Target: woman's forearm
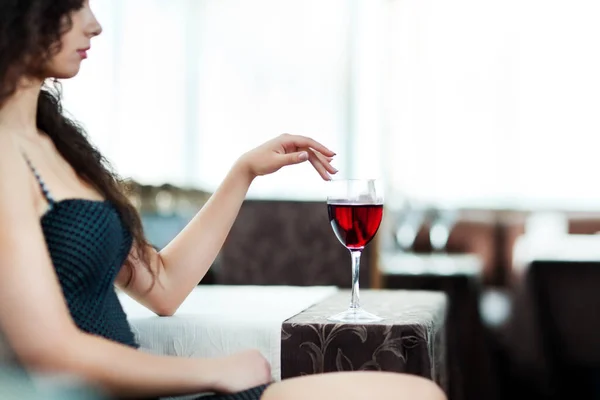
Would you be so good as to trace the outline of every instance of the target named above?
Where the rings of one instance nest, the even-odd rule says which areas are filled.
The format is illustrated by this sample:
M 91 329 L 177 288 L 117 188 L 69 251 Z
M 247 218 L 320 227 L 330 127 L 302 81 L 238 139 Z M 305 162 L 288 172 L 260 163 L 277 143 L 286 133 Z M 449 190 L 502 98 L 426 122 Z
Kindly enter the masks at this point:
M 27 360 L 22 360 L 34 371 L 53 374 L 64 373 L 84 379 L 90 385 L 99 387 L 115 396 L 137 398 L 198 393 L 214 389 L 220 374 L 219 359 L 184 358 L 153 355 L 85 333 L 78 332 L 64 342 L 60 349 L 56 346 L 50 351 L 40 352 Z
M 168 302 L 167 309 L 175 310 L 204 276 L 216 258 L 238 214 L 253 179 L 252 175 L 244 164 L 237 162 L 232 168 L 220 186 L 200 211 L 175 239 L 159 253 L 160 272 L 166 275 L 163 281 L 169 296 L 164 296 L 162 306 L 165 307 L 164 302 Z
M 192 290 L 204 276 L 214 261 L 234 222 L 254 177 L 271 174 L 286 166 L 309 161 L 325 181 L 338 171 L 330 163 L 335 153 L 312 139 L 302 136 L 283 134 L 244 154 L 234 166 L 221 185 L 204 207 L 177 237 L 159 253 L 153 252 L 148 269 L 142 268 L 122 269 L 116 283 L 138 301 L 160 315 L 172 315 Z

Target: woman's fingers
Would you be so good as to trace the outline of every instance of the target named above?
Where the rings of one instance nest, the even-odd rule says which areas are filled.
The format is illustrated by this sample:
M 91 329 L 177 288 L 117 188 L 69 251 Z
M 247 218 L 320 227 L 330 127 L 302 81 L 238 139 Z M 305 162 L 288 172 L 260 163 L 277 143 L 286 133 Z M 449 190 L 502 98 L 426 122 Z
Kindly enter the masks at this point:
M 322 178 L 327 181 L 331 180 L 330 176 L 323 166 L 313 153 L 309 157 L 309 161 Z
M 328 161 L 324 159 L 325 157 L 317 151 L 308 148 L 309 160 L 311 164 L 323 179 L 328 181 L 331 180 L 330 172 L 332 174 L 338 173 L 336 169 L 332 167 Z
M 308 160 L 323 179 L 328 181 L 331 180 L 330 174 L 336 174 L 338 171 L 330 164 L 336 154 L 320 143 L 308 137 L 298 135 L 282 134 L 283 141 L 281 144 L 286 152 L 302 152 L 306 151 L 308 154 Z
M 335 153 L 327 148 L 325 146 L 314 140 L 305 136 L 297 135 L 284 134 L 283 136 L 294 144 L 297 148 L 310 148 L 316 150 L 326 156 L 331 157 L 335 156 Z
M 320 153 L 320 152 L 311 149 L 310 151 L 314 153 L 321 163 L 329 173 L 334 174 L 335 174 L 339 171 L 330 164 L 333 159 L 333 157 L 327 157 Z

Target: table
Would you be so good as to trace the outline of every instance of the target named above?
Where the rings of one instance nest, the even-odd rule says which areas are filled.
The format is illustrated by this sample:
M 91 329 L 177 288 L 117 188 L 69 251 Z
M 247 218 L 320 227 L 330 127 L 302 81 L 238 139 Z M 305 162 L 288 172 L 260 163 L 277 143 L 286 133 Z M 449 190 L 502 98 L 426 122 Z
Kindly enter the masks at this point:
M 273 380 L 281 379 L 280 356 L 281 330 L 282 322 L 337 292 L 337 287 L 247 286 L 208 285 L 195 288 L 172 317 L 159 317 L 122 292 L 118 295 L 142 350 L 155 354 L 189 357 L 215 357 L 249 349 L 259 349 L 271 364 Z
M 446 334 L 447 332 L 449 396 L 450 400 L 493 400 L 496 395 L 491 389 L 495 383 L 492 364 L 484 329 L 479 313 L 479 298 L 481 286 L 482 261 L 474 254 L 410 254 L 398 252 L 389 252 L 381 254 L 379 266 L 382 276 L 383 286 L 388 289 L 432 290 L 446 293 L 449 301 Z
M 364 290 L 360 291 L 361 303 L 365 309 L 384 318 L 381 322 L 365 324 L 332 323 L 326 318 L 346 309 L 350 300 L 350 290 L 343 290 L 327 298 L 284 322 L 282 328 L 281 355 L 282 378 L 335 371 L 378 370 L 409 373 L 435 380 L 442 388 L 446 388 L 446 362 L 444 337 L 446 306 L 446 296 L 442 293 L 420 291 Z

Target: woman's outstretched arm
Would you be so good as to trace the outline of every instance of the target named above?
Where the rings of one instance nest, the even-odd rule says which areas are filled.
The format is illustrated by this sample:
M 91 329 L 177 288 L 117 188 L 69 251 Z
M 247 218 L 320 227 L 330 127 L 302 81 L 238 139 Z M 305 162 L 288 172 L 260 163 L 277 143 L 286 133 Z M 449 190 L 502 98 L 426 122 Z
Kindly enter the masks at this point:
M 237 161 L 218 189 L 203 208 L 177 237 L 159 253 L 153 252 L 152 267 L 157 280 L 153 286 L 153 278 L 147 270 L 138 266 L 132 270 L 124 267 L 118 279 L 121 288 L 138 301 L 160 315 L 172 315 L 207 272 L 217 256 L 236 218 L 251 183 L 256 176 L 270 174 L 287 165 L 297 164 L 308 160 L 324 180 L 330 180 L 330 174 L 338 172 L 329 164 L 335 153 L 310 138 L 291 135 L 283 135 L 247 153 Z
M 38 211 L 41 197 L 24 160 L 7 134 L 0 132 L 0 148 L 2 152 L 0 159 L 0 329 L 17 357 L 27 369 L 34 372 L 72 374 L 119 396 L 144 397 L 191 393 L 214 390 L 230 392 L 249 388 L 270 381 L 270 371 L 266 362 L 257 352 L 248 352 L 225 358 L 211 359 L 195 359 L 155 356 L 80 331 L 71 318 L 47 250 L 41 229 Z

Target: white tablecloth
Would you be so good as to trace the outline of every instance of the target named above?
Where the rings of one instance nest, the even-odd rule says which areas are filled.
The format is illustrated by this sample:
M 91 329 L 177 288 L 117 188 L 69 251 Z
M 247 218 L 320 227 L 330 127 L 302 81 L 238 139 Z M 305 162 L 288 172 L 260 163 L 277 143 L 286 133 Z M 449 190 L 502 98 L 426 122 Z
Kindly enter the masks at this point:
M 478 275 L 482 272 L 483 264 L 481 258 L 475 254 L 423 254 L 392 252 L 387 252 L 380 255 L 380 269 L 383 274 L 390 275 L 421 275 L 425 274 L 444 275 Z
M 159 317 L 123 293 L 119 294 L 122 304 L 142 349 L 154 354 L 190 357 L 211 357 L 224 355 L 248 349 L 258 349 L 271 363 L 273 379 L 280 380 L 281 372 L 281 328 L 282 322 L 335 293 L 338 289 L 334 287 L 249 286 L 229 286 L 212 285 L 197 287 L 184 302 L 173 317 Z
M 526 271 L 529 264 L 534 261 L 561 261 L 584 262 L 595 262 L 600 261 L 600 234 L 587 235 L 585 234 L 566 234 L 564 235 L 556 235 L 550 238 L 538 238 L 528 235 L 521 235 L 516 239 L 513 252 L 513 270 L 517 275 L 521 275 Z

